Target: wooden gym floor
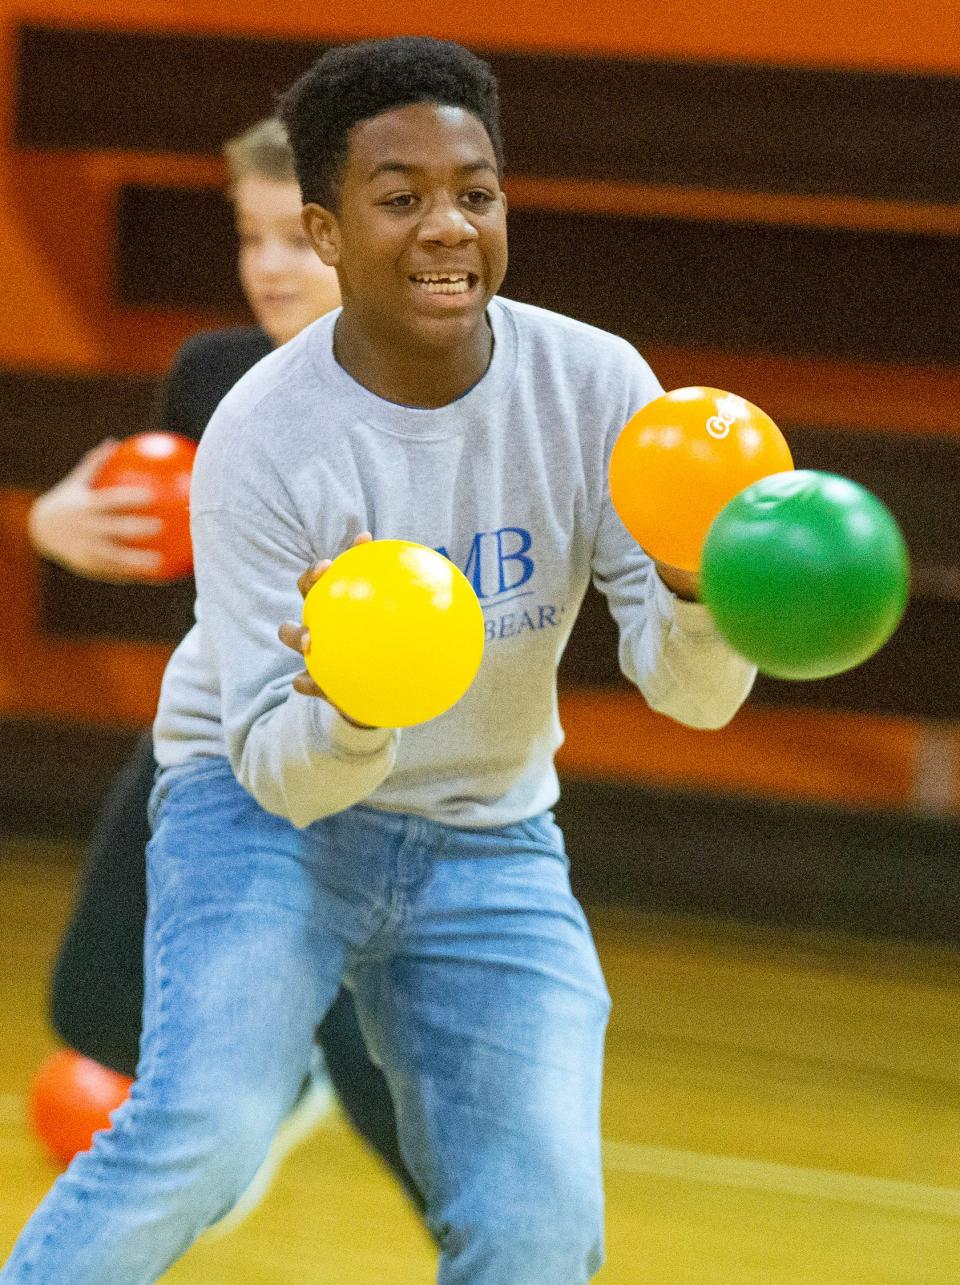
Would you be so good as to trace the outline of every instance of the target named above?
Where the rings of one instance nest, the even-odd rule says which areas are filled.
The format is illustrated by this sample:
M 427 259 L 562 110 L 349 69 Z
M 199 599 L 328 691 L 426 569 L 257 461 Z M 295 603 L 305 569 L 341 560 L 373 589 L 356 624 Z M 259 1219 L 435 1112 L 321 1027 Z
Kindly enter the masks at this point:
M 597 1280 L 606 1285 L 951 1285 L 960 1281 L 960 952 L 901 943 L 865 941 L 597 911 L 591 915 L 615 1004 L 609 1039 L 604 1114 L 608 1204 L 608 1263 Z M 266 1203 L 231 1237 L 199 1245 L 164 1278 L 175 1285 L 278 1285 L 289 1282 L 334 1282 L 338 1285 L 428 1285 L 435 1271 L 432 1247 L 396 1188 L 336 1116 L 285 1165 Z M 53 1044 L 44 1016 L 46 978 L 74 885 L 78 850 L 68 844 L 2 839 L 0 854 L 0 1261 L 55 1174 L 25 1127 L 24 1102 L 31 1075 Z

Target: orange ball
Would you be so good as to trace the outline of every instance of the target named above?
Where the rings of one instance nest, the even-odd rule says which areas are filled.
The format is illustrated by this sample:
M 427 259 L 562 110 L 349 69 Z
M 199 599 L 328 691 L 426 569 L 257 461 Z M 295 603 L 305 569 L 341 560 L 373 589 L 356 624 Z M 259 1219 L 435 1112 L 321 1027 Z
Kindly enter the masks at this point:
M 36 1072 L 32 1085 L 29 1103 L 30 1121 L 35 1134 L 54 1158 L 66 1167 L 77 1153 L 89 1149 L 95 1132 L 110 1127 L 109 1114 L 127 1099 L 133 1080 L 69 1049 L 63 1049 L 50 1056 Z
M 193 565 L 189 512 L 190 479 L 198 444 L 181 434 L 156 431 L 137 434 L 120 442 L 98 471 L 92 482 L 93 487 L 133 486 L 147 489 L 152 496 L 144 512 L 161 519 L 163 525 L 158 534 L 135 541 L 137 546 L 159 552 L 161 563 L 147 578 L 158 581 L 170 581 L 190 575 Z
M 776 424 L 760 409 L 735 394 L 707 387 L 688 387 L 671 391 L 650 402 L 627 422 L 614 446 L 609 471 L 611 500 L 625 527 L 651 558 L 689 572 L 698 570 L 707 533 L 719 511 L 745 487 L 765 476 L 794 468 L 790 449 Z

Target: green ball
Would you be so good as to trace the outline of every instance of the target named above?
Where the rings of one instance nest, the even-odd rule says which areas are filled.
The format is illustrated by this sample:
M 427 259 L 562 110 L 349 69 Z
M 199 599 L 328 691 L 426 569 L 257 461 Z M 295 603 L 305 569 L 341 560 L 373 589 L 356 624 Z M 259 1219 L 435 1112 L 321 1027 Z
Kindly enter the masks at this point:
M 902 618 L 909 594 L 909 557 L 903 534 L 889 509 L 872 492 L 841 476 L 806 469 L 770 475 L 746 488 L 722 509 L 707 532 L 701 568 L 701 591 L 718 629 L 732 647 L 769 676 L 798 680 L 822 678 L 848 670 L 868 659 L 888 640 Z

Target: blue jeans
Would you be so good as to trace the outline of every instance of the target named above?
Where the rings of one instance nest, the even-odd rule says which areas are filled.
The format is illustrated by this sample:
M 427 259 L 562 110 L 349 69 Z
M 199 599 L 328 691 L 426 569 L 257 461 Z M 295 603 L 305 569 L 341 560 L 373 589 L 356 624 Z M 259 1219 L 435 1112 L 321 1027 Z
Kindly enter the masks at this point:
M 113 1124 L 60 1177 L 23 1232 L 0 1277 L 8 1285 L 134 1285 L 155 1280 L 211 1224 L 231 1208 L 253 1176 L 303 1080 L 317 1027 L 343 980 L 353 990 L 365 1040 L 391 1086 L 404 1158 L 427 1200 L 427 1219 L 442 1249 L 438 1281 L 447 1285 L 578 1285 L 599 1269 L 603 1253 L 599 1118 L 602 1052 L 609 1000 L 585 917 L 570 890 L 561 834 L 549 814 L 496 830 L 466 830 L 359 806 L 300 829 L 262 810 L 237 782 L 226 760 L 210 757 L 161 773 L 151 801 L 154 834 L 149 848 L 144 1027 L 136 1084 Z

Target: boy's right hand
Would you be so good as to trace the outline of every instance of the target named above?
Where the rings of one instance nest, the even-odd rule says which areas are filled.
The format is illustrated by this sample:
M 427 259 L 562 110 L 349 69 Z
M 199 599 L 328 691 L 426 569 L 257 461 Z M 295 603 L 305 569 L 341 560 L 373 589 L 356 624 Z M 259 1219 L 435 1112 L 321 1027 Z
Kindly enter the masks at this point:
M 281 642 L 301 655 L 306 655 L 310 646 L 309 632 L 301 622 L 282 622 L 277 634 Z M 356 722 L 335 705 L 317 684 L 305 669 L 294 677 L 292 686 L 299 694 L 326 699 L 349 724 L 368 729 L 369 725 Z M 326 558 L 308 567 L 298 579 L 297 584 L 301 597 L 305 599 L 310 589 L 332 564 L 332 559 Z M 363 531 L 356 536 L 351 547 L 370 542 L 373 537 L 369 531 Z
M 150 502 L 150 491 L 139 487 L 107 487 L 96 490 L 91 484 L 98 471 L 116 446 L 116 440 L 108 439 L 85 454 L 71 472 L 34 502 L 28 517 L 28 533 L 32 544 L 41 555 L 86 578 L 115 583 L 145 582 L 162 561 L 157 551 L 136 547 L 126 541 L 154 536 L 162 527 L 161 520 L 144 512 Z

